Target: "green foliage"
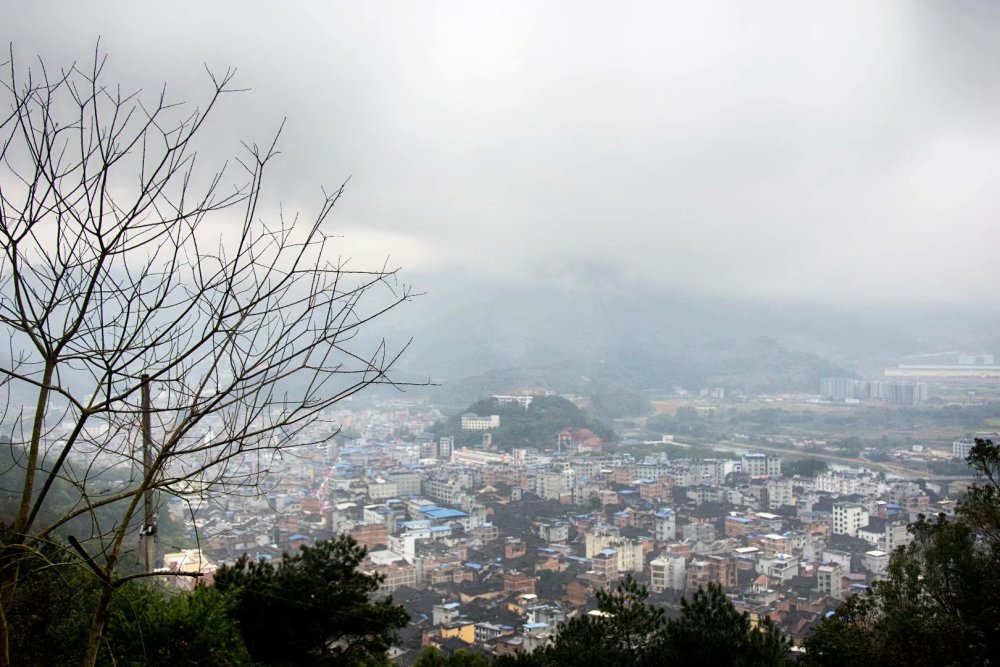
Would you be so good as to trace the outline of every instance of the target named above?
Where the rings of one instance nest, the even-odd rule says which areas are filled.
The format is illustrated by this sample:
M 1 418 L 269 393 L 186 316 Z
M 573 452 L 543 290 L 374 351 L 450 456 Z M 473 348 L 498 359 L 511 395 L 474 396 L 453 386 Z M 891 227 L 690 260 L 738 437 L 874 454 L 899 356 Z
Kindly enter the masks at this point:
M 485 667 L 491 664 L 490 660 L 481 654 L 460 649 L 446 656 L 438 648 L 431 646 L 423 650 L 415 663 L 413 667 Z
M 224 667 L 250 664 L 250 657 L 232 613 L 235 601 L 214 588 L 199 586 L 191 592 L 166 596 L 160 591 L 137 584 L 127 586 L 117 592 L 112 602 L 106 644 L 110 656 L 106 664 L 128 666 L 173 667 L 183 665 L 216 665 Z
M 782 471 L 784 476 L 789 477 L 793 477 L 797 475 L 804 477 L 813 477 L 826 471 L 828 467 L 827 463 L 823 460 L 812 458 L 804 458 L 802 459 L 784 459 L 782 462 Z
M 356 568 L 365 556 L 366 550 L 347 535 L 326 541 L 320 541 L 313 547 L 304 547 L 295 555 L 286 554 L 277 566 L 265 561 L 254 562 L 244 555 L 233 566 L 220 568 L 215 577 L 215 587 L 225 594 L 235 596 L 235 612 L 248 649 L 254 661 L 274 665 L 346 665 L 363 664 L 381 658 L 392 642 L 395 630 L 406 625 L 408 616 L 401 606 L 392 604 L 390 599 L 374 600 L 379 578 L 359 572 Z
M 709 584 L 707 590 L 700 587 L 690 602 L 685 597 L 681 601 L 681 615 L 667 624 L 668 639 L 666 653 L 679 663 L 713 665 L 783 665 L 788 661 L 789 643 L 770 619 L 765 618 L 754 629 L 747 614 L 739 612 L 717 584 Z
M 143 585 L 131 583 L 119 588 L 112 597 L 109 620 L 98 661 L 105 665 L 152 665 L 175 666 L 208 664 L 224 666 L 249 664 L 249 658 L 235 621 L 230 615 L 232 603 L 216 590 L 199 587 L 193 592 L 165 596 L 159 588 L 150 589 Z M 78 664 L 83 661 L 93 615 L 102 585 L 89 570 L 55 546 L 21 560 L 21 582 L 16 590 L 11 608 L 11 651 L 18 665 L 51 665 Z
M 98 581 L 63 551 L 51 546 L 20 561 L 21 582 L 15 591 L 8 614 L 11 632 L 11 655 L 15 657 L 17 664 L 29 666 L 42 666 L 80 663 L 83 659 L 90 628 L 90 618 L 100 591 Z
M 978 477 L 953 519 L 940 515 L 932 520 L 922 517 L 910 527 L 914 540 L 894 553 L 884 580 L 875 583 L 865 595 L 852 597 L 807 637 L 808 662 L 815 665 L 870 664 L 918 666 L 923 665 L 978 665 L 1000 662 L 1000 583 L 997 578 L 1000 553 L 1000 449 L 990 441 L 979 440 L 968 459 Z
M 789 642 L 769 619 L 765 619 L 754 629 L 747 614 L 740 614 L 718 585 L 710 584 L 707 590 L 699 589 L 692 600 L 683 599 L 680 618 L 667 620 L 663 609 L 648 602 L 648 590 L 627 576 L 614 591 L 598 592 L 598 616 L 587 615 L 575 618 L 561 625 L 556 641 L 552 645 L 529 656 L 520 656 L 510 663 L 554 667 L 558 665 L 647 665 L 678 664 L 732 666 L 775 666 L 789 664 Z
M 602 422 L 589 418 L 587 414 L 570 401 L 559 396 L 537 396 L 526 410 L 515 404 L 501 405 L 494 399 L 483 399 L 474 403 L 461 413 L 471 412 L 481 415 L 499 414 L 501 418 L 501 426 L 493 430 L 494 442 L 505 449 L 524 446 L 545 448 L 556 446 L 556 433 L 565 428 L 588 428 L 607 443 L 615 440 L 614 430 Z M 482 432 L 461 431 L 461 414 L 456 414 L 439 428 L 434 430 L 435 436 L 448 435 L 455 437 L 457 446 L 470 446 L 481 442 Z

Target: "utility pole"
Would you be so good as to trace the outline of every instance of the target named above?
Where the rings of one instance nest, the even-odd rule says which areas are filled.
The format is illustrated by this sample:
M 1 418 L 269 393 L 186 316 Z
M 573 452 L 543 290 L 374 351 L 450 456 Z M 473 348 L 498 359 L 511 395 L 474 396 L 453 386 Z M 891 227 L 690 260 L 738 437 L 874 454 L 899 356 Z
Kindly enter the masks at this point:
M 156 532 L 156 524 L 154 500 L 152 481 L 149 477 L 152 464 L 151 402 L 149 384 L 150 378 L 148 374 L 143 374 L 141 378 L 141 423 L 143 458 L 143 478 L 148 482 L 144 494 L 144 516 L 141 534 L 144 562 L 144 571 L 148 573 L 153 571 L 154 551 L 154 539 Z M 151 583 L 151 579 L 146 580 Z

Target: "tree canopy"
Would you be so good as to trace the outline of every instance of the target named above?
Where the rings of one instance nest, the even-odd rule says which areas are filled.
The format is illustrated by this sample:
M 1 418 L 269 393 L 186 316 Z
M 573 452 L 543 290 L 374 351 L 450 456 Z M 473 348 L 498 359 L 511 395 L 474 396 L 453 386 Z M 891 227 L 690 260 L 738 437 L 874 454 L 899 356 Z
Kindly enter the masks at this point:
M 501 418 L 500 426 L 493 430 L 495 444 L 505 449 L 516 447 L 554 447 L 556 443 L 556 434 L 564 428 L 586 428 L 606 442 L 614 441 L 614 431 L 605 423 L 589 417 L 586 412 L 567 399 L 557 396 L 536 396 L 527 409 L 515 404 L 500 405 L 495 399 L 489 398 L 479 400 L 463 411 L 483 415 L 499 414 Z M 480 443 L 483 434 L 477 431 L 462 431 L 461 426 L 461 414 L 456 414 L 435 429 L 437 435 L 452 435 L 460 447 Z
M 967 460 L 976 472 L 976 480 L 953 516 L 922 517 L 910 527 L 914 540 L 893 553 L 885 579 L 875 582 L 866 593 L 852 596 L 806 638 L 807 660 L 812 665 L 980 665 L 1000 662 L 1000 535 L 1000 448 L 991 441 L 979 439 Z
M 220 593 L 234 597 L 235 615 L 250 654 L 255 662 L 273 665 L 346 665 L 363 664 L 381 658 L 392 642 L 396 630 L 405 626 L 409 617 L 401 606 L 393 604 L 390 599 L 374 599 L 381 579 L 357 570 L 367 551 L 347 535 L 317 543 L 314 547 L 304 546 L 294 555 L 285 554 L 277 566 L 265 560 L 254 561 L 244 554 L 233 566 L 223 566 L 216 573 L 214 586 Z
M 527 655 L 521 655 L 503 662 L 550 667 L 575 664 L 584 666 L 685 664 L 751 667 L 789 664 L 789 643 L 770 619 L 763 619 L 755 626 L 746 613 L 740 613 L 717 584 L 709 584 L 707 589 L 699 588 L 691 599 L 682 599 L 680 617 L 668 619 L 663 608 L 649 602 L 649 589 L 627 576 L 614 590 L 602 590 L 597 593 L 597 613 L 576 617 L 562 624 L 554 644 Z

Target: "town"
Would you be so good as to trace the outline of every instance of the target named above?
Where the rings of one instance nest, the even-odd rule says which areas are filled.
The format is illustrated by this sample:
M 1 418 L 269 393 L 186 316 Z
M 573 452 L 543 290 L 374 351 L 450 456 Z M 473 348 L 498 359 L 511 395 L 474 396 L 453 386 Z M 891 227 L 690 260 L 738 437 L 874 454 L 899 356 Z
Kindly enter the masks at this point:
M 167 570 L 203 573 L 207 582 L 218 565 L 248 553 L 253 559 L 278 560 L 283 554 L 345 532 L 369 550 L 361 570 L 381 577 L 380 593 L 403 605 L 411 617 L 394 652 L 404 663 L 429 645 L 448 651 L 463 648 L 496 655 L 531 651 L 552 641 L 562 621 L 594 611 L 595 594 L 630 575 L 649 587 L 653 600 L 669 609 L 710 581 L 721 585 L 734 604 L 754 621 L 769 616 L 796 644 L 852 593 L 863 591 L 887 569 L 892 551 L 913 538 L 906 527 L 920 515 L 952 514 L 971 478 L 922 478 L 889 474 L 874 467 L 825 466 L 813 475 L 796 474 L 784 455 L 721 446 L 714 457 L 685 457 L 683 444 L 663 435 L 672 453 L 639 454 L 627 445 L 607 443 L 584 427 L 560 429 L 551 441 L 506 449 L 493 435 L 501 425 L 501 415 L 461 414 L 461 435 L 476 446 L 457 446 L 454 436 L 433 437 L 432 431 L 445 418 L 438 409 L 399 402 L 355 411 L 343 409 L 331 416 L 343 429 L 330 443 L 299 448 L 274 466 L 263 494 L 226 494 L 197 508 L 176 498 L 169 507 L 172 518 L 198 534 L 200 547 L 164 554 Z M 502 410 L 529 410 L 533 395 L 495 395 L 487 402 Z M 958 460 L 967 456 L 973 441 L 957 438 L 951 455 Z M 177 577 L 176 585 L 191 586 L 195 580 Z

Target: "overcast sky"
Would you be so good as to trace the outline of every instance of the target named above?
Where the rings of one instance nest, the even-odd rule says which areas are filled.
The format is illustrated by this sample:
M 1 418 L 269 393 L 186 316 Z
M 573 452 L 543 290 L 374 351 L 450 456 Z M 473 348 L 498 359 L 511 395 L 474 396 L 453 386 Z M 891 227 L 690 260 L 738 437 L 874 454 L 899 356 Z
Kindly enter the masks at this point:
M 97 38 L 108 53 L 110 78 L 153 91 L 166 81 L 174 98 L 199 102 L 210 89 L 203 68 L 239 68 L 238 83 L 252 91 L 229 99 L 205 137 L 218 154 L 237 154 L 241 137 L 264 142 L 286 116 L 281 160 L 271 174 L 270 191 L 287 208 L 312 209 L 319 189 L 353 178 L 333 222 L 352 253 L 363 259 L 390 256 L 414 276 L 447 272 L 520 283 L 537 280 L 577 283 L 638 280 L 740 296 L 811 299 L 981 300 L 1000 304 L 1000 224 L 1000 3 L 974 2 L 539 3 L 535 2 L 240 2 L 6 2 L 0 32 L 22 62 L 40 54 L 50 65 L 88 59 Z

